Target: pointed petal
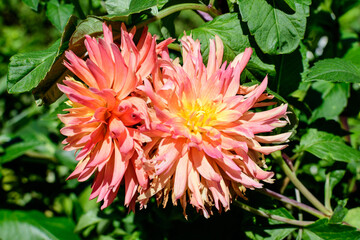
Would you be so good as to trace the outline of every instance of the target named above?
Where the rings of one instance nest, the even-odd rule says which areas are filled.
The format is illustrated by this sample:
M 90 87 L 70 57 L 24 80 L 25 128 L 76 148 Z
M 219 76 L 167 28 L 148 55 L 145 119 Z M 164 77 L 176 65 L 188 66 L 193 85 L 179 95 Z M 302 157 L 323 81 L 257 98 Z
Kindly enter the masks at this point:
M 191 160 L 195 169 L 199 172 L 201 176 L 208 180 L 218 182 L 222 179 L 220 175 L 214 171 L 214 169 L 212 166 L 212 161 L 211 159 L 207 159 L 204 153 L 194 148 L 191 148 L 190 153 L 191 151 Z
M 186 154 L 180 158 L 178 163 L 177 163 L 175 175 L 174 184 L 174 192 L 175 198 L 176 200 L 182 197 L 185 192 L 187 183 L 187 178 L 188 178 L 187 174 L 188 170 L 188 165 L 189 159 L 187 154 Z

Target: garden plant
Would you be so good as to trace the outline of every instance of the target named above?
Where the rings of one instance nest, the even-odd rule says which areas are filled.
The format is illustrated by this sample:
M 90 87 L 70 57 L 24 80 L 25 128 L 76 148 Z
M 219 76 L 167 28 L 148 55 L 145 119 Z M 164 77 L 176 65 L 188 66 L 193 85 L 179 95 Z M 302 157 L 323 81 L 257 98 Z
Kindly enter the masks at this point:
M 148 0 L 4 0 L 0 5 L 0 239 L 231 239 L 360 239 L 360 24 L 360 0 L 215 0 L 206 1 Z

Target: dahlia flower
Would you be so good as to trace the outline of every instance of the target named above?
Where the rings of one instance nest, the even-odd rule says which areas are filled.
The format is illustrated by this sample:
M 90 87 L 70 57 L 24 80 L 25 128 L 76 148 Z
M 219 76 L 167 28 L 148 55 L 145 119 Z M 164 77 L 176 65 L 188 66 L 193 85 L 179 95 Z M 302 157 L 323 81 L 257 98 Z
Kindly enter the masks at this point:
M 144 30 L 137 45 L 133 41 L 135 29 L 130 32 L 122 25 L 120 46 L 114 43 L 111 27 L 110 28 L 103 24 L 104 37 L 97 40 L 86 35 L 85 45 L 89 56 L 86 61 L 78 57 L 71 51 L 66 52 L 67 62 L 63 63 L 84 83 L 78 81 L 71 77 L 67 77 L 63 82 L 65 85 L 58 85 L 59 89 L 69 97 L 68 105 L 72 108 L 64 110 L 70 113 L 57 116 L 66 125 L 61 129 L 61 133 L 68 137 L 62 142 L 68 145 L 63 148 L 69 151 L 74 150 L 79 151 L 75 158 L 79 162 L 75 169 L 68 179 L 76 178 L 80 181 L 85 181 L 95 173 L 95 177 L 92 187 L 91 199 L 98 197 L 97 201 L 103 201 L 102 209 L 110 205 L 116 196 L 121 182 L 125 182 L 125 205 L 133 209 L 138 189 L 138 187 L 145 190 L 148 186 L 148 176 L 143 167 L 143 161 L 144 157 L 142 143 L 152 140 L 139 132 L 138 126 L 150 127 L 149 119 L 146 102 L 136 89 L 153 70 L 157 60 L 157 55 L 171 40 L 165 41 L 157 45 L 156 40 L 151 34 Z
M 181 41 L 182 45 L 183 66 L 180 65 L 178 60 L 171 61 L 166 51 L 162 52 L 161 68 L 155 76 L 152 82 L 145 80 L 144 85 L 140 87 L 151 99 L 155 112 L 151 117 L 151 132 L 153 150 L 146 150 L 153 153 L 150 160 L 154 165 L 155 171 L 151 186 L 137 199 L 144 204 L 154 194 L 165 206 L 170 190 L 173 204 L 176 205 L 179 199 L 186 217 L 185 209 L 188 201 L 207 217 L 212 214 L 211 207 L 215 206 L 219 211 L 229 209 L 231 200 L 234 194 L 241 196 L 246 188 L 262 188 L 260 181 L 271 182 L 274 173 L 265 171 L 260 168 L 265 166 L 264 155 L 285 148 L 287 145 L 264 146 L 259 143 L 273 143 L 286 141 L 291 133 L 266 136 L 260 133 L 270 132 L 277 127 L 284 127 L 287 123 L 286 113 L 287 109 L 286 104 L 264 111 L 252 108 L 268 106 L 276 103 L 265 101 L 274 97 L 263 92 L 267 86 L 267 76 L 259 86 L 245 87 L 240 85 L 240 75 L 249 60 L 252 53 L 251 48 L 247 48 L 244 53 L 239 54 L 231 64 L 222 63 L 223 53 L 223 45 L 221 39 L 216 36 L 214 40 L 210 40 L 210 46 L 207 66 L 204 65 L 198 40 L 194 41 L 190 36 L 184 36 Z

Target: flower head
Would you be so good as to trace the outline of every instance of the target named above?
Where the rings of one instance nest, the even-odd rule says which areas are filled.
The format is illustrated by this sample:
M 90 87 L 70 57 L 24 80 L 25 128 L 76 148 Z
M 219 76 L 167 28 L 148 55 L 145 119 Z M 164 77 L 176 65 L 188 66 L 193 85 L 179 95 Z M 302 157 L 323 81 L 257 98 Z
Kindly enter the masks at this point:
M 152 140 L 139 132 L 138 126 L 150 127 L 149 119 L 146 102 L 136 89 L 153 70 L 157 59 L 157 55 L 170 41 L 166 41 L 157 45 L 155 37 L 151 36 L 145 29 L 136 46 L 133 40 L 135 29 L 130 32 L 122 25 L 120 46 L 114 43 L 111 29 L 104 24 L 103 27 L 104 37 L 97 40 L 87 35 L 85 42 L 88 55 L 86 62 L 70 51 L 66 52 L 67 61 L 64 65 L 85 83 L 84 84 L 68 76 L 64 81 L 64 85 L 58 85 L 59 89 L 67 95 L 69 99 L 68 103 L 72 108 L 66 109 L 69 113 L 58 116 L 65 125 L 60 132 L 67 137 L 63 143 L 68 145 L 63 149 L 70 151 L 74 150 L 79 151 L 75 159 L 79 162 L 75 170 L 68 179 L 76 178 L 80 181 L 85 181 L 95 173 L 95 179 L 92 186 L 93 190 L 90 199 L 98 197 L 98 201 L 104 201 L 102 208 L 107 207 L 116 197 L 121 182 L 125 182 L 125 205 L 133 208 L 138 187 L 145 190 L 148 186 L 148 177 L 143 168 L 143 161 L 144 157 L 142 143 Z
M 240 85 L 240 75 L 250 58 L 252 51 L 249 47 L 243 53 L 238 55 L 231 64 L 222 63 L 223 51 L 222 41 L 216 35 L 215 40 L 211 40 L 207 66 L 204 65 L 200 50 L 200 44 L 198 40 L 194 41 L 190 36 L 183 36 L 182 41 L 183 66 L 176 60 L 171 62 L 166 50 L 162 54 L 161 68 L 151 84 L 147 79 L 141 88 L 149 97 L 153 104 L 155 111 L 152 117 L 150 134 L 157 143 L 152 145 L 156 146 L 152 161 L 155 166 L 155 176 L 149 189 L 138 198 L 145 204 L 147 199 L 155 194 L 166 203 L 171 190 L 173 205 L 179 200 L 185 211 L 187 200 L 207 217 L 211 211 L 213 204 L 219 211 L 223 208 L 228 211 L 233 192 L 241 196 L 244 188 L 262 188 L 261 180 L 270 182 L 274 173 L 264 171 L 260 167 L 265 165 L 263 155 L 282 149 L 287 145 L 263 146 L 259 143 L 285 142 L 291 133 L 267 136 L 258 135 L 286 125 L 287 121 L 281 119 L 286 117 L 287 104 L 265 111 L 250 110 L 257 107 L 273 105 L 274 102 L 264 101 L 273 97 L 264 92 L 267 85 L 267 77 L 259 86 L 245 87 Z

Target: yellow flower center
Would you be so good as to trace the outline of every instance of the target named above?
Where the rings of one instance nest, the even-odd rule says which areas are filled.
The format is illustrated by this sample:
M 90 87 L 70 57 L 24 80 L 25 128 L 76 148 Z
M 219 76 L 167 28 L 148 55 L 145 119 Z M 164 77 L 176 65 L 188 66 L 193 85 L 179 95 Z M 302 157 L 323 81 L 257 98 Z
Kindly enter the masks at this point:
M 211 126 L 211 121 L 216 119 L 217 107 L 218 104 L 213 102 L 207 102 L 203 103 L 198 99 L 195 103 L 193 102 L 189 103 L 183 101 L 183 109 L 177 115 L 183 119 L 186 126 L 190 131 L 191 132 L 195 134 L 199 132 L 200 132 L 201 134 L 202 130 L 201 128 L 207 126 Z

